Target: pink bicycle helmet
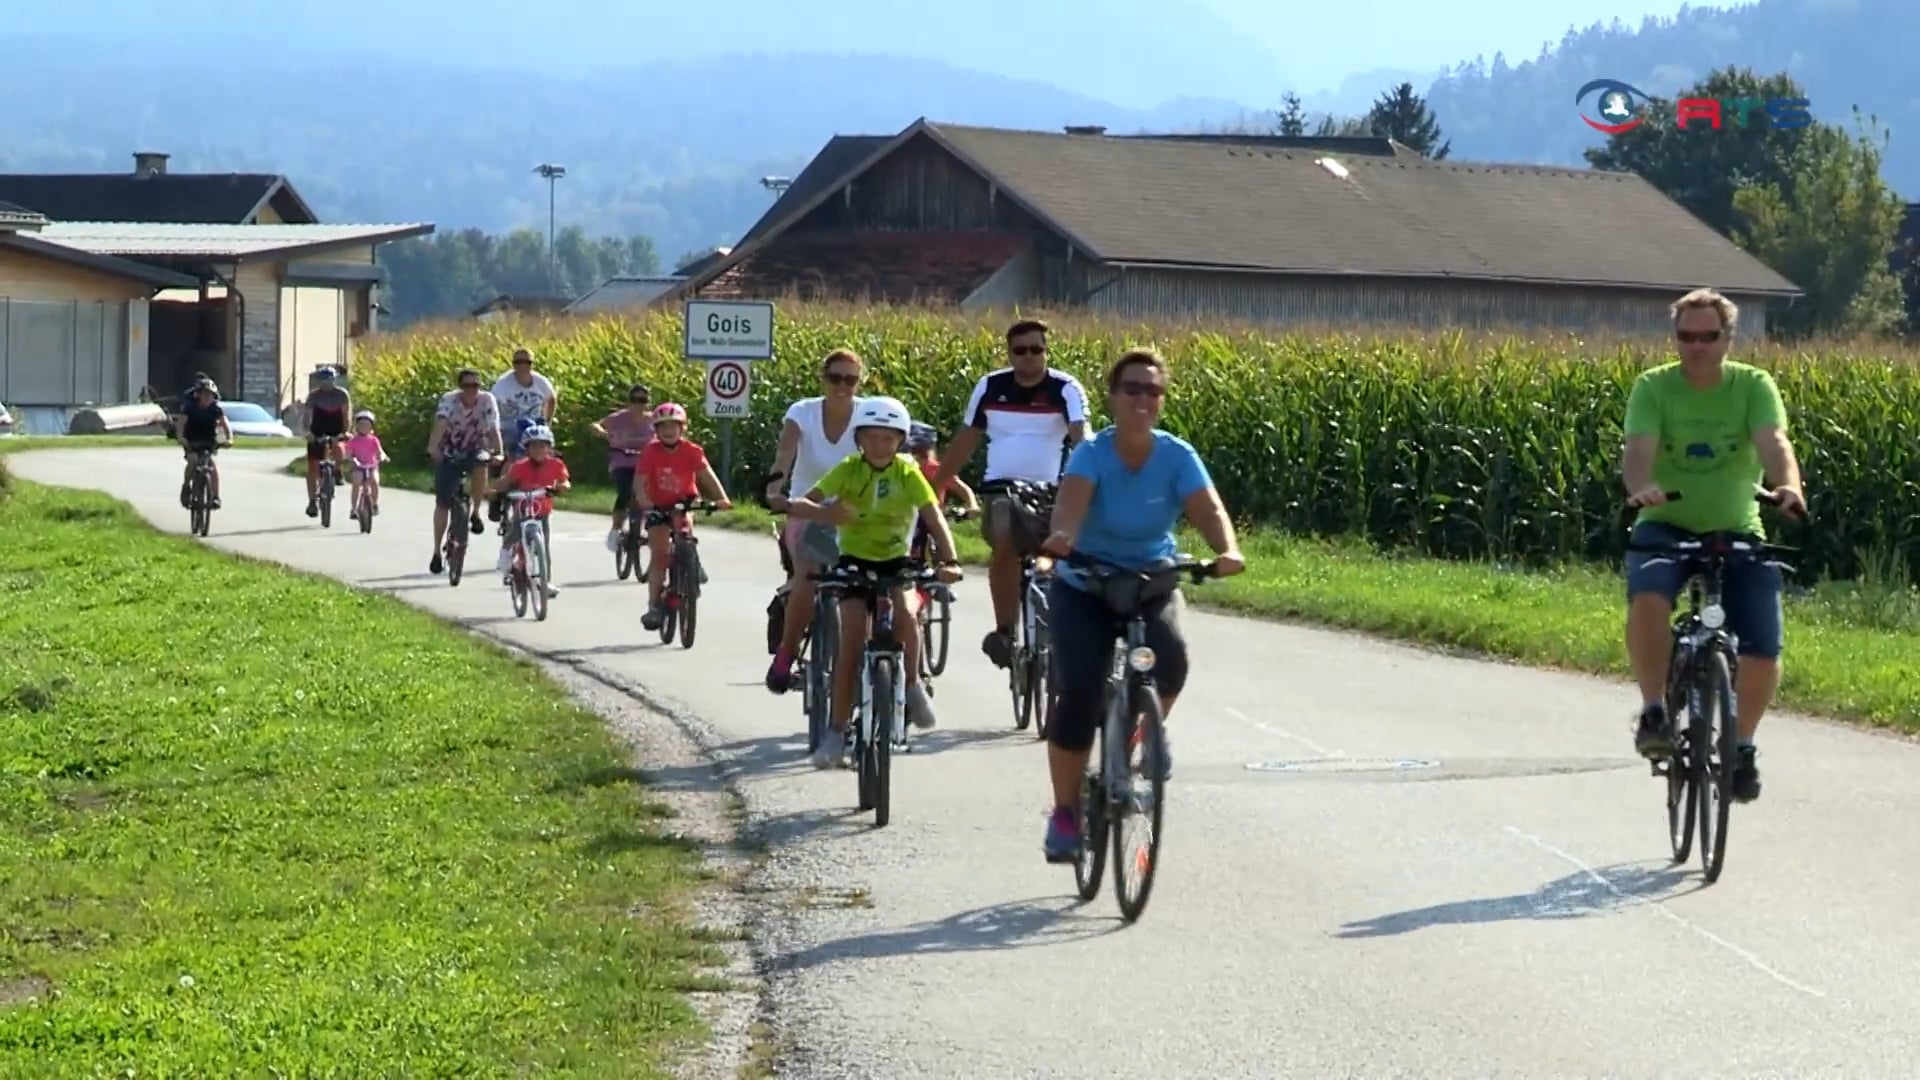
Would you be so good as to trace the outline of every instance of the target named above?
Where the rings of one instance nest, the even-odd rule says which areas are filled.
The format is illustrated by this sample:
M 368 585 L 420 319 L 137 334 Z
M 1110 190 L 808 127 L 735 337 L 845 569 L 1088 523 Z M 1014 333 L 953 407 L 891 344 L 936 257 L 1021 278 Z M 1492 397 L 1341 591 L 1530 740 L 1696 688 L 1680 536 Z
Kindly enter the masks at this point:
M 675 421 L 685 425 L 687 421 L 687 414 L 685 409 L 679 404 L 668 402 L 654 408 L 652 418 L 653 422 L 657 424 L 662 422 Z

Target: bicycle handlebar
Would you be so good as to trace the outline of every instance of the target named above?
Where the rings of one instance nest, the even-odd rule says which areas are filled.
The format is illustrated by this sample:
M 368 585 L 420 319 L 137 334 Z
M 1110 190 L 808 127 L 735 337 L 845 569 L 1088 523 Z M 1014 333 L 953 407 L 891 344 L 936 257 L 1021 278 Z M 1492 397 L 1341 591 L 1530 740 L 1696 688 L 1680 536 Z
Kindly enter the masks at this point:
M 926 584 L 940 586 L 937 570 L 917 561 L 909 561 L 902 570 L 889 574 L 882 574 L 870 569 L 833 566 L 808 575 L 808 579 L 825 588 L 834 587 L 876 591 Z
M 1137 575 L 1147 578 L 1176 572 L 1197 584 L 1206 579 L 1217 576 L 1216 560 L 1198 560 L 1188 556 L 1177 556 L 1172 564 L 1141 569 L 1123 567 L 1074 550 L 1062 560 L 1071 567 L 1087 572 L 1095 578 L 1109 578 L 1124 575 Z
M 523 501 L 543 497 L 548 494 L 548 489 L 543 487 L 519 491 L 506 492 L 506 498 L 512 501 Z
M 712 501 L 703 499 L 697 496 L 690 496 L 669 504 L 651 506 L 648 512 L 688 512 L 697 509 L 710 514 L 719 509 L 718 504 Z
M 1784 499 L 1778 490 L 1767 490 L 1763 489 L 1755 492 L 1753 497 L 1755 502 L 1764 505 L 1779 508 Z M 1644 507 L 1633 502 L 1630 498 L 1622 503 L 1622 516 L 1631 511 L 1636 512 Z M 1683 492 L 1666 490 L 1663 494 L 1667 502 L 1677 502 L 1683 499 Z M 1802 510 L 1784 511 L 1790 516 L 1803 522 L 1808 521 Z

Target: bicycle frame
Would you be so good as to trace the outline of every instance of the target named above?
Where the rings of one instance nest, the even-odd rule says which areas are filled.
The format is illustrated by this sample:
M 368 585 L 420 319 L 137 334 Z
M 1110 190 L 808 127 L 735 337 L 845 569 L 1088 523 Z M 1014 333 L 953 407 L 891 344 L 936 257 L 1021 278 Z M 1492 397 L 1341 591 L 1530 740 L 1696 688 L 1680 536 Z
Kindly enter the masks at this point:
M 905 718 L 906 654 L 893 621 L 892 590 L 912 587 L 935 576 L 932 571 L 911 562 L 904 571 L 883 575 L 869 568 L 834 567 L 813 576 L 819 595 L 854 596 L 866 605 L 869 615 L 869 635 L 862 652 L 861 668 L 854 681 L 849 748 L 858 763 L 861 809 L 874 808 L 876 828 L 890 820 L 890 774 L 892 749 L 910 749 Z M 884 671 L 888 687 L 884 698 L 889 706 L 883 734 L 877 706 L 882 699 L 877 687 Z
M 1040 722 L 1034 725 L 1036 737 L 1045 739 L 1048 728 L 1047 702 L 1050 664 L 1047 625 L 1047 590 L 1053 577 L 1050 569 L 1041 568 L 1038 554 L 1024 554 L 1021 559 L 1021 577 L 1019 605 L 1008 668 L 1009 688 L 1014 704 L 1016 729 L 1025 729 L 1038 716 Z M 1022 504 L 1026 510 L 1044 519 L 1050 518 L 1058 486 L 1016 479 L 982 484 L 981 496 L 1003 495 Z

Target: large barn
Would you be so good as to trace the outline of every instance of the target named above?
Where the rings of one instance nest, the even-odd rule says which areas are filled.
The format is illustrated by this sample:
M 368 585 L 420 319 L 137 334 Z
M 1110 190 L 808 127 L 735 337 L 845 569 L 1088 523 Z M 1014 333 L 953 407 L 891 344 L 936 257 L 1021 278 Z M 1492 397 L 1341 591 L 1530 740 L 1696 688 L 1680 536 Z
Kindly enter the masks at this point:
M 895 136 L 837 136 L 829 143 L 727 257 L 691 276 L 660 302 L 693 298 L 841 298 L 959 305 L 962 309 L 1079 308 L 1137 319 L 1239 318 L 1272 324 L 1458 326 L 1638 332 L 1664 328 L 1668 304 L 1682 291 L 1708 284 L 1729 294 L 1763 322 L 1762 301 L 1799 297 L 1800 290 L 1635 175 L 1577 169 L 1425 160 L 1387 139 L 1318 140 L 1255 136 L 1115 136 L 1087 126 L 1058 133 L 959 126 L 920 119 Z

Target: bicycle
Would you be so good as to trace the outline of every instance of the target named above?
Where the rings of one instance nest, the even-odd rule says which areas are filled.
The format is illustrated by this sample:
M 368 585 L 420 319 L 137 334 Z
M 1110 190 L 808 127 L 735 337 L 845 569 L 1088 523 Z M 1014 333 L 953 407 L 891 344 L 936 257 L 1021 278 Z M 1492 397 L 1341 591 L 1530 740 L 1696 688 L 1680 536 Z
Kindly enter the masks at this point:
M 614 555 L 616 573 L 619 580 L 626 580 L 631 576 L 640 584 L 645 585 L 649 572 L 641 567 L 641 560 L 646 547 L 646 540 L 641 515 L 634 502 L 630 500 L 622 530 Z M 629 458 L 636 458 L 642 451 L 617 447 L 616 451 Z M 634 481 L 636 485 L 644 482 L 637 475 Z
M 921 637 L 920 666 L 923 681 L 932 693 L 930 680 L 944 672 L 948 656 L 952 593 L 943 583 L 916 586 L 919 596 L 916 618 Z M 956 522 L 966 519 L 972 515 L 964 508 L 946 508 L 944 512 L 949 519 Z M 922 536 L 921 543 L 930 542 L 930 538 Z M 937 638 L 939 644 L 937 650 L 933 645 Z
M 337 437 L 325 436 L 309 441 L 322 444 L 322 455 L 317 464 L 317 481 L 315 497 L 320 522 L 323 528 L 330 528 L 332 503 L 337 480 L 337 466 L 330 455 L 337 442 Z M 363 524 L 362 531 L 367 531 L 371 525 Z
M 374 513 L 370 483 L 362 483 L 355 488 L 350 512 L 353 519 L 357 521 L 363 534 L 371 532 Z
M 1793 567 L 1775 556 L 1795 554 L 1796 549 L 1743 539 L 1724 531 L 1670 544 L 1626 544 L 1626 551 L 1656 555 L 1647 564 L 1680 564 L 1687 572 L 1685 608 L 1676 607 L 1666 700 L 1667 719 L 1672 726 L 1673 751 L 1650 762 L 1651 775 L 1666 777 L 1670 842 L 1675 865 L 1688 861 L 1697 823 L 1704 879 L 1716 883 L 1723 869 L 1734 772 L 1738 766 L 1736 701 L 1732 683 L 1737 669 L 1737 637 L 1725 628 L 1726 613 L 1721 604 L 1724 573 L 1729 565 L 1746 559 L 1789 573 Z M 1778 506 L 1778 495 L 1760 491 L 1754 499 L 1764 505 Z M 1666 492 L 1669 502 L 1682 498 L 1679 492 Z M 1678 720 L 1683 709 L 1687 719 L 1684 725 Z
M 808 738 L 807 751 L 810 755 L 817 749 L 828 727 L 832 671 L 838 645 L 838 603 L 817 588 L 814 594 L 811 614 L 795 650 L 794 673 L 801 686 L 801 707 L 807 722 Z M 785 600 L 791 594 L 787 583 L 775 589 L 774 600 L 769 607 L 769 654 L 778 652 L 779 629 L 784 623 Z M 783 530 L 776 527 L 774 533 L 784 575 L 791 579 L 796 565 L 783 537 Z M 827 551 L 809 552 L 809 559 L 828 566 L 838 557 L 836 547 L 831 558 L 821 558 Z M 771 508 L 777 514 L 786 515 L 785 504 Z
M 1048 605 L 1047 592 L 1053 579 L 1050 560 L 1034 552 L 1021 555 L 1020 611 L 1016 620 L 1008 670 L 1016 730 L 1024 730 L 1033 723 L 1037 739 L 1045 740 L 1049 729 L 1052 711 L 1050 652 L 1047 617 Z M 1044 522 L 1049 519 L 1058 486 L 1017 480 L 1003 480 L 982 484 L 981 495 L 1006 494 Z
M 210 528 L 212 477 L 212 459 L 220 443 L 193 445 L 189 449 L 188 497 L 187 501 L 190 518 L 190 535 L 206 537 Z
M 691 649 L 694 643 L 700 589 L 707 579 L 699 559 L 696 537 L 692 534 L 688 513 L 696 508 L 711 515 L 719 505 L 692 495 L 667 506 L 653 508 L 646 516 L 647 529 L 671 522 L 673 527 L 669 557 L 661 598 L 663 611 L 659 631 L 663 644 L 672 644 L 677 630 L 683 649 Z
M 518 534 L 518 541 L 513 544 L 507 579 L 515 617 L 525 617 L 530 603 L 537 621 L 545 621 L 548 614 L 548 585 L 550 575 L 545 514 L 550 512 L 552 505 L 547 489 L 543 487 L 505 493 L 509 504 L 509 516 L 502 529 L 508 535 Z
M 1157 766 L 1166 756 L 1162 709 L 1153 676 L 1155 655 L 1146 642 L 1146 607 L 1170 595 L 1188 579 L 1196 585 L 1215 574 L 1215 563 L 1182 556 L 1164 566 L 1142 571 L 1121 568 L 1076 552 L 1068 557 L 1068 564 L 1084 572 L 1093 590 L 1125 628 L 1116 634 L 1111 673 L 1103 692 L 1103 722 L 1083 780 L 1080 807 L 1082 850 L 1074 865 L 1080 899 L 1091 902 L 1099 893 L 1111 833 L 1115 890 L 1122 917 L 1132 923 L 1143 913 L 1158 870 L 1164 809 L 1165 771 Z M 1135 818 L 1148 830 L 1144 844 L 1129 860 L 1126 827 Z M 1139 877 L 1135 891 L 1128 889 L 1129 869 Z
M 450 587 L 457 587 L 461 579 L 468 542 L 469 520 L 472 513 L 472 499 L 470 485 L 470 475 L 472 470 L 486 464 L 493 456 L 488 451 L 480 450 L 452 455 L 456 463 L 465 463 L 449 516 L 443 550 Z
M 857 766 L 859 809 L 874 811 L 876 828 L 887 826 L 891 816 L 891 765 L 893 750 L 910 751 L 905 715 L 905 684 L 904 649 L 893 627 L 891 591 L 895 588 L 916 586 L 936 578 L 936 572 L 910 560 L 902 560 L 901 568 L 885 573 L 870 565 L 833 567 L 809 576 L 816 584 L 816 595 L 855 596 L 866 604 L 870 617 L 869 637 L 863 651 L 850 718 L 851 738 L 848 749 Z

